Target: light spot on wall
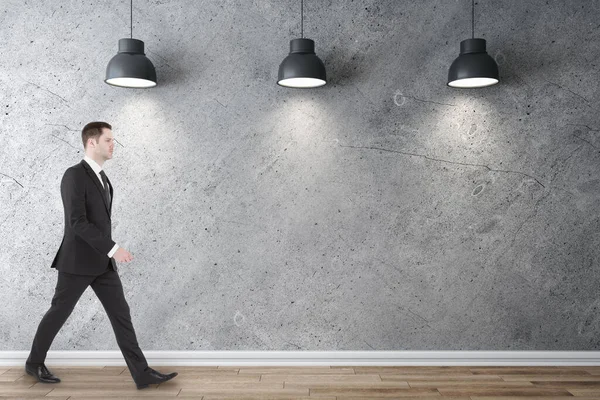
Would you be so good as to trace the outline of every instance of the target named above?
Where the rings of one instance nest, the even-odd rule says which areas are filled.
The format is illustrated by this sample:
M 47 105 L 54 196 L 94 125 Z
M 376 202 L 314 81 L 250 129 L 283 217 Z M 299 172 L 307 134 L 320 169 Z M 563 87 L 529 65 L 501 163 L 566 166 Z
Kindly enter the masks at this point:
M 234 320 L 234 324 L 238 327 L 241 327 L 245 322 L 246 317 L 241 313 L 237 310 L 236 309 L 236 313 L 233 319 Z

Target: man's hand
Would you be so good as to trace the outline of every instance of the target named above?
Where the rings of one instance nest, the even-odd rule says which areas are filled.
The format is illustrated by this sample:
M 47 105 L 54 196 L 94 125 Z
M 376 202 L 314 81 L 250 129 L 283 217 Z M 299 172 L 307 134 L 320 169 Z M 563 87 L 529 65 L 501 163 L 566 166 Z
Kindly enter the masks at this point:
M 119 247 L 113 256 L 114 259 L 118 262 L 130 262 L 133 258 L 133 256 L 126 250 L 121 247 Z

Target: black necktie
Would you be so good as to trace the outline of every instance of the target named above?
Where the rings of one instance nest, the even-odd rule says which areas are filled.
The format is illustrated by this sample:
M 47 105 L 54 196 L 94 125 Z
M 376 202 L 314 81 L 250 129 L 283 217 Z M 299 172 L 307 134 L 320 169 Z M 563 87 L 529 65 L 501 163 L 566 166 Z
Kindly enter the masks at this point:
M 111 201 L 110 197 L 110 193 L 107 176 L 106 175 L 102 169 L 100 172 L 100 173 L 104 187 L 108 206 L 110 207 Z

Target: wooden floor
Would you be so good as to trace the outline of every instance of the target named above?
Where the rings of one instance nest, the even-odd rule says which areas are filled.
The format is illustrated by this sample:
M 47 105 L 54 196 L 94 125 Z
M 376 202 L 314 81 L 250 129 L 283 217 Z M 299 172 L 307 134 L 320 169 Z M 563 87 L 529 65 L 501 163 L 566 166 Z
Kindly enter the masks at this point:
M 14 367 L 0 367 L 0 397 L 6 398 L 81 399 L 131 398 L 150 397 L 154 399 L 183 397 L 207 400 L 214 399 L 319 399 L 323 400 L 364 399 L 426 399 L 481 400 L 502 399 L 506 400 L 571 399 L 600 399 L 600 367 L 415 367 L 368 367 L 364 366 L 300 367 L 164 367 L 151 365 L 160 372 L 165 373 L 176 371 L 180 374 L 170 381 L 137 391 L 128 369 L 124 367 L 63 367 L 48 365 L 49 370 L 63 381 L 57 384 L 43 384 L 24 372 L 24 366 Z

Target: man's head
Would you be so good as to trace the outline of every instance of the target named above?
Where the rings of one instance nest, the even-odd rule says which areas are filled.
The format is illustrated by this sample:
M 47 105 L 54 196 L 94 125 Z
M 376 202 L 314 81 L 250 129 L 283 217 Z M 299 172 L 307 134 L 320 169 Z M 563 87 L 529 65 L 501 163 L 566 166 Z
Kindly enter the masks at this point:
M 84 146 L 85 154 L 96 161 L 101 165 L 105 161 L 112 158 L 114 147 L 112 129 L 111 125 L 105 122 L 93 122 L 86 124 L 82 131 L 82 141 Z

